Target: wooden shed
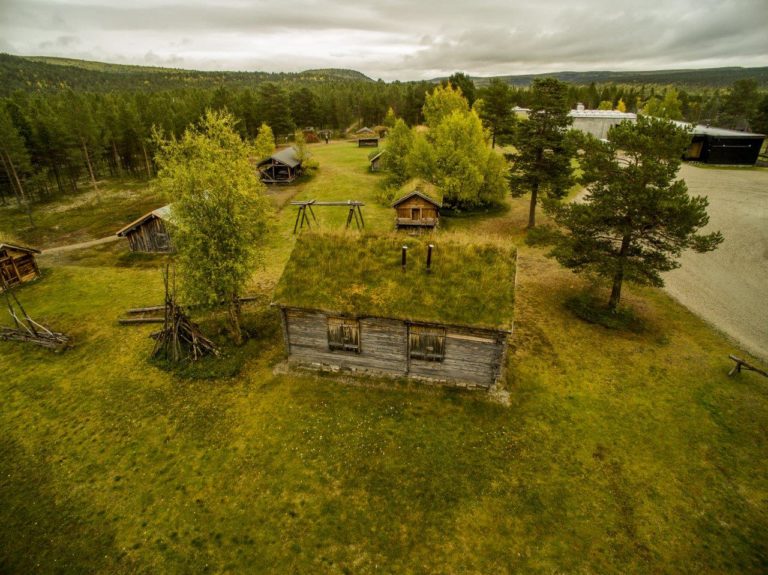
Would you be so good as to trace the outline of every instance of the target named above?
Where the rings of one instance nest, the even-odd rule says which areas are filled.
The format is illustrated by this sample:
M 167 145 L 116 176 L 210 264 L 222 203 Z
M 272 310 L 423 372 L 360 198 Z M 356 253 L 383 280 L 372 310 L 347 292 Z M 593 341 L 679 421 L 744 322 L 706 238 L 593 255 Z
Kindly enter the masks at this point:
M 288 147 L 278 151 L 270 157 L 259 162 L 257 166 L 262 182 L 269 184 L 284 183 L 289 183 L 294 181 L 301 173 L 302 167 L 302 163 L 298 156 L 297 150 L 293 147 Z
M 3 286 L 7 285 L 10 287 L 33 280 L 41 275 L 36 260 L 35 255 L 41 253 L 40 250 L 28 247 L 6 243 L 0 243 L 0 277 L 3 279 L 0 282 L 0 291 L 3 291 Z
M 439 224 L 439 212 L 441 205 L 439 194 L 434 186 L 426 182 L 413 180 L 400 189 L 406 192 L 391 205 L 396 211 L 395 221 L 396 229 L 434 229 Z
M 307 233 L 298 239 L 275 293 L 275 303 L 281 310 L 284 337 L 289 365 L 313 369 L 391 375 L 436 381 L 466 387 L 491 388 L 502 376 L 506 359 L 507 340 L 512 332 L 516 265 L 515 249 L 487 244 L 472 245 L 439 240 L 432 244 L 419 238 L 404 239 L 394 233 L 384 236 L 361 235 L 356 239 L 341 235 Z M 403 265 L 403 245 L 408 247 Z
M 378 172 L 382 170 L 384 162 L 384 157 L 386 150 L 382 150 L 373 154 L 369 156 L 370 172 Z
M 119 237 L 127 237 L 131 251 L 153 253 L 169 253 L 174 252 L 168 228 L 172 218 L 172 210 L 169 204 L 146 214 L 123 228 L 115 234 Z
M 355 132 L 357 140 L 358 147 L 379 147 L 379 136 L 377 132 L 367 127 L 363 127 Z

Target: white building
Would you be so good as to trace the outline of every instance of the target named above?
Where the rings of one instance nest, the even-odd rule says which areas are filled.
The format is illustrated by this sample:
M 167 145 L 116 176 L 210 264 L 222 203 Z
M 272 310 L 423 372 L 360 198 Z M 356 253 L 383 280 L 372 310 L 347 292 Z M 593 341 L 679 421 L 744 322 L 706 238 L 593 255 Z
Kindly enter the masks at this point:
M 629 113 L 611 110 L 586 110 L 583 104 L 578 103 L 576 110 L 572 110 L 568 113 L 573 119 L 573 128 L 591 134 L 600 139 L 607 139 L 608 133 L 611 126 L 618 124 L 626 119 L 636 123 L 637 115 L 633 113 Z

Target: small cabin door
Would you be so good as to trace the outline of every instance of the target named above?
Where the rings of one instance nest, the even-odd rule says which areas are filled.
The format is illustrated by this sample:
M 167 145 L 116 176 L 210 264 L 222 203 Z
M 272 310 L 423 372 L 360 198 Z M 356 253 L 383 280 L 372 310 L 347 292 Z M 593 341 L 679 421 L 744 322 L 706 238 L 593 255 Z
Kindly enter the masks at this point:
M 411 208 L 411 219 L 414 220 L 420 220 L 421 218 L 421 208 Z

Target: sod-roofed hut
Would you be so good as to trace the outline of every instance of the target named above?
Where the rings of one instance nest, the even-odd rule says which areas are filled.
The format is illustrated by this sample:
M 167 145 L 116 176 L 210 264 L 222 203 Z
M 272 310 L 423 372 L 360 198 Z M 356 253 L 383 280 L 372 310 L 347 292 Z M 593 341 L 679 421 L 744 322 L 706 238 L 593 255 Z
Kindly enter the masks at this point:
M 397 229 L 433 229 L 439 224 L 439 212 L 441 205 L 440 195 L 435 186 L 421 180 L 411 180 L 400 189 L 402 194 L 392 205 L 396 212 L 395 223 Z
M 293 182 L 301 173 L 302 167 L 302 163 L 297 151 L 294 147 L 288 147 L 278 151 L 268 158 L 261 161 L 257 166 L 262 182 L 269 184 L 286 183 Z
M 124 237 L 128 239 L 130 250 L 135 252 L 158 253 L 170 253 L 174 251 L 169 232 L 172 218 L 172 209 L 169 204 L 144 215 L 115 233 L 119 237 Z
M 516 262 L 516 252 L 512 249 L 489 244 L 477 245 L 440 240 L 433 242 L 431 251 L 429 241 L 392 234 L 378 237 L 363 235 L 355 239 L 341 235 L 306 233 L 298 239 L 275 293 L 275 304 L 281 308 L 284 337 L 290 364 L 317 369 L 345 370 L 421 378 L 472 387 L 490 388 L 501 378 L 506 358 L 507 340 L 512 332 Z
M 355 132 L 355 135 L 357 139 L 358 147 L 379 147 L 379 136 L 377 132 L 367 127 L 363 127 Z
M 369 156 L 369 163 L 371 172 L 378 172 L 382 170 L 385 162 L 385 158 L 384 158 L 386 150 L 381 150 L 377 152 L 372 152 Z
M 0 279 L 0 291 L 6 286 L 10 287 L 33 280 L 40 275 L 35 256 L 42 252 L 34 248 L 8 243 L 0 243 Z

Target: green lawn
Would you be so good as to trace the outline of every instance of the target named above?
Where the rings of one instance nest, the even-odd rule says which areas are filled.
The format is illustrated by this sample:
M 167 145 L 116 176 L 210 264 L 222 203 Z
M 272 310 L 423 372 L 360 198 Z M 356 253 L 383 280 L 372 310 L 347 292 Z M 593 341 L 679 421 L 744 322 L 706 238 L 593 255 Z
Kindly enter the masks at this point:
M 239 375 L 204 379 L 174 375 L 149 361 L 151 327 L 119 327 L 115 320 L 128 308 L 160 301 L 162 280 L 155 261 L 131 258 L 118 246 L 98 247 L 73 256 L 43 258 L 44 278 L 17 293 L 34 317 L 74 336 L 76 347 L 61 354 L 0 342 L 0 572 L 5 573 L 578 573 L 764 573 L 768 568 L 768 386 L 756 373 L 727 377 L 733 345 L 658 290 L 627 289 L 626 301 L 645 324 L 640 333 L 616 332 L 580 321 L 561 302 L 583 287 L 582 281 L 522 243 L 528 198 L 509 201 L 504 210 L 445 221 L 440 234 L 519 244 L 515 331 L 508 361 L 509 408 L 492 402 L 482 395 L 400 381 L 282 372 L 283 348 L 277 312 L 263 304 L 246 307 L 246 323 L 254 336 L 242 350 L 227 350 L 224 365 L 242 365 Z M 375 203 L 377 177 L 366 173 L 366 152 L 345 144 L 311 146 L 321 166 L 314 179 L 277 192 L 281 198 L 363 199 L 369 230 L 390 230 L 392 211 Z M 267 300 L 291 251 L 294 210 L 278 211 L 264 269 L 256 274 L 252 288 Z M 344 207 L 318 212 L 323 229 L 343 229 Z M 206 331 L 219 338 L 216 319 L 199 317 Z
M 84 189 L 77 193 L 65 196 L 57 202 L 32 205 L 32 226 L 25 210 L 20 208 L 14 203 L 0 207 L 0 241 L 8 235 L 25 244 L 39 248 L 46 248 L 83 242 L 112 235 L 127 224 L 155 208 L 162 206 L 165 202 L 146 181 L 128 181 L 101 182 L 98 194 L 90 189 Z

